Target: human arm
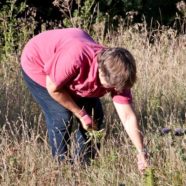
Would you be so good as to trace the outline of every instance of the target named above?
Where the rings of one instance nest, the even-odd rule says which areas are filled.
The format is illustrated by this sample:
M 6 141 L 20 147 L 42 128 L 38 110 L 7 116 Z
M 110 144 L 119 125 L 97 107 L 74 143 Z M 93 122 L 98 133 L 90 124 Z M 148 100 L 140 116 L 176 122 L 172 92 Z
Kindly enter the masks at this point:
M 48 92 L 53 99 L 70 111 L 78 118 L 80 119 L 82 125 L 85 130 L 95 129 L 95 125 L 91 118 L 86 112 L 86 111 L 79 107 L 72 98 L 68 92 L 65 88 L 58 88 L 55 84 L 48 75 L 47 77 L 46 75 L 46 87 Z
M 136 115 L 133 108 L 132 108 L 131 104 L 122 104 L 114 102 L 114 105 L 115 107 L 119 117 L 124 127 L 132 142 L 136 148 L 138 152 L 137 156 L 138 160 L 138 169 L 139 169 L 141 173 L 148 165 L 146 154 L 144 151 L 144 147 L 143 138 L 142 134 L 140 130 Z

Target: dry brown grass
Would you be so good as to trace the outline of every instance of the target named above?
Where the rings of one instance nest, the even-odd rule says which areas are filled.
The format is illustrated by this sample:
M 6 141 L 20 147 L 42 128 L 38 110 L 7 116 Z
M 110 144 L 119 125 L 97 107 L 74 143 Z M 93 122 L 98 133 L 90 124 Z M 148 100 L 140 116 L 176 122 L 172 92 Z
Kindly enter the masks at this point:
M 124 184 L 128 186 L 137 186 L 143 185 L 142 177 L 137 170 L 135 151 L 122 126 L 115 114 L 111 114 L 114 110 L 113 106 L 108 97 L 103 98 L 105 113 L 105 121 L 107 128 L 107 136 L 103 142 L 103 147 L 100 153 L 100 157 L 93 161 L 90 167 L 73 166 L 66 162 L 60 165 L 56 161 L 52 159 L 47 141 L 47 136 L 42 114 L 35 103 L 32 100 L 22 80 L 19 65 L 19 55 L 15 54 L 11 54 L 3 59 L 0 64 L 0 80 L 1 84 L 0 89 L 0 123 L 1 127 L 0 136 L 0 185 L 4 186 L 17 185 L 23 186 L 28 185 L 51 186 L 55 185 L 69 186 L 73 185 L 90 186 L 100 185 L 107 186 L 115 186 Z M 176 37 L 176 33 L 172 29 L 159 31 L 155 37 L 155 41 L 152 45 L 148 42 L 147 33 L 143 25 L 140 32 L 135 26 L 125 31 L 122 26 L 117 33 L 107 35 L 105 43 L 110 46 L 120 46 L 128 48 L 134 55 L 136 59 L 138 71 L 138 80 L 132 91 L 136 108 L 145 136 L 145 140 L 148 146 L 151 157 L 151 163 L 155 170 L 156 184 L 162 186 L 182 186 L 186 185 L 186 150 L 185 136 L 176 137 L 173 132 L 161 137 L 159 129 L 168 125 L 173 131 L 175 127 L 186 128 L 185 108 L 186 98 L 186 65 L 185 61 L 186 51 L 186 35 Z M 100 38 L 95 35 L 94 38 Z

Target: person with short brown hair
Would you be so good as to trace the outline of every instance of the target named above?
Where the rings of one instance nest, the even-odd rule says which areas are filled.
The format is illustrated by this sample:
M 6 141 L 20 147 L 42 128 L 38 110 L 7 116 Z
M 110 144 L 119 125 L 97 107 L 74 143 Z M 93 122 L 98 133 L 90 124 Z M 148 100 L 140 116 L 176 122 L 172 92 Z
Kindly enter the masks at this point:
M 75 154 L 71 157 L 74 162 L 78 159 L 82 162 L 87 162 L 95 153 L 92 148 L 91 143 L 87 143 L 87 138 L 86 134 L 87 130 L 100 130 L 102 126 L 103 116 L 103 111 L 101 102 L 99 98 L 110 92 L 114 105 L 124 127 L 137 150 L 138 164 L 139 171 L 143 171 L 148 165 L 145 149 L 141 133 L 136 116 L 132 107 L 132 100 L 131 89 L 136 80 L 136 66 L 135 61 L 131 53 L 127 50 L 123 48 L 109 48 L 102 45 L 93 40 L 91 36 L 83 30 L 76 28 L 65 28 L 45 31 L 35 36 L 27 42 L 23 50 L 21 57 L 21 66 L 24 79 L 33 97 L 40 106 L 44 114 L 46 122 L 50 144 L 53 156 L 58 158 L 60 161 L 68 158 L 68 149 L 70 145 L 70 137 L 72 125 L 72 114 L 78 119 L 79 125 L 76 131 L 76 141 L 77 145 L 75 149 Z
M 126 49 L 116 47 L 118 48 L 107 48 L 105 49 L 101 52 L 100 53 L 98 57 L 98 67 L 99 71 L 105 79 L 106 82 L 112 87 L 114 87 L 117 91 L 121 91 L 127 88 L 131 88 L 134 84 L 136 81 L 136 66 L 135 61 L 131 53 Z

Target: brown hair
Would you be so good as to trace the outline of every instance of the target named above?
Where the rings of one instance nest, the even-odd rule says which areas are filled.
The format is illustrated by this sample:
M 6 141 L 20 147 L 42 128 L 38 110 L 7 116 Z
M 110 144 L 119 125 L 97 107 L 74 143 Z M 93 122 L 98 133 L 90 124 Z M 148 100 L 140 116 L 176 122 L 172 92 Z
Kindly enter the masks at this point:
M 127 50 L 126 49 L 117 47 L 118 48 L 107 48 L 101 51 L 99 55 L 98 56 L 98 67 L 104 75 L 106 82 L 116 89 L 117 91 L 121 91 L 125 88 L 131 88 L 135 82 L 136 80 L 136 65 L 135 60 L 130 52 Z

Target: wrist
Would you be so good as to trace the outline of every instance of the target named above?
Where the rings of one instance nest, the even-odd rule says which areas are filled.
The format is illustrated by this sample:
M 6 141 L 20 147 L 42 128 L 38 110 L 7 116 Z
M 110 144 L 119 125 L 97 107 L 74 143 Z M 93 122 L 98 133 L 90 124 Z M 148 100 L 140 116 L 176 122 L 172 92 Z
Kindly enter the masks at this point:
M 80 109 L 75 112 L 74 113 L 75 116 L 80 119 L 84 116 L 87 115 L 87 111 L 86 113 L 85 109 L 82 108 L 80 111 Z
M 83 109 L 81 109 L 78 114 L 80 118 L 85 117 L 83 116 L 88 115 L 86 111 Z

